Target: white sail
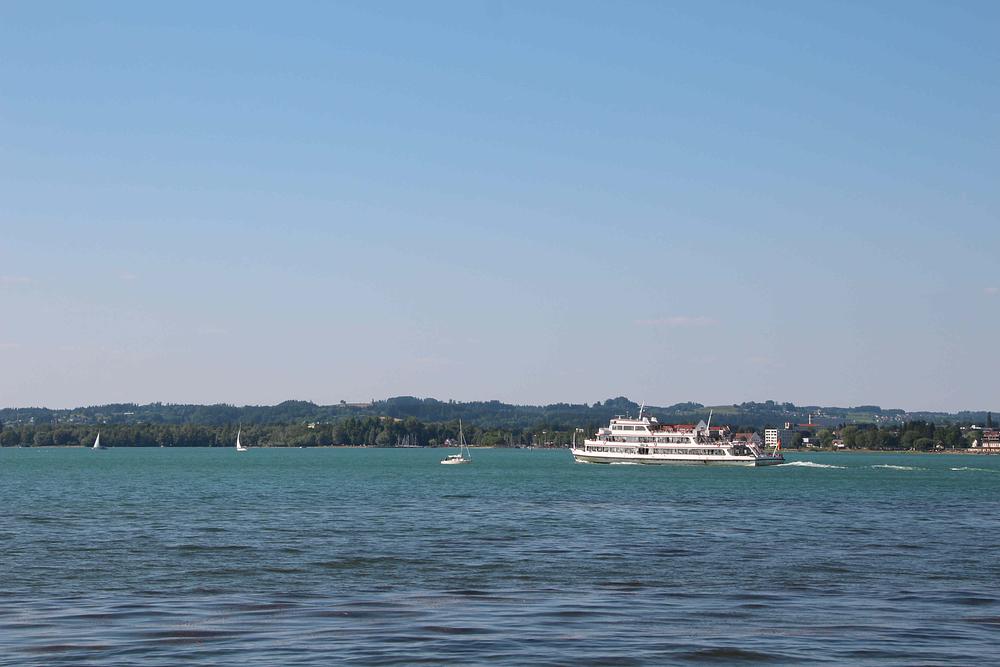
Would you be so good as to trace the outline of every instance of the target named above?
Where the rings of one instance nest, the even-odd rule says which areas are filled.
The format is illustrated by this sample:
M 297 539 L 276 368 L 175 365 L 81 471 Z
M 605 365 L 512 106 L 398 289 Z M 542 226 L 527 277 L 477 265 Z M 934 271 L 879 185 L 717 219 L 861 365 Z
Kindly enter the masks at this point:
M 240 439 L 241 431 L 241 427 L 238 431 L 235 448 L 236 448 L 236 451 L 247 451 L 247 448 L 241 445 Z
M 95 449 L 101 449 L 100 440 L 100 433 L 98 433 L 92 448 Z

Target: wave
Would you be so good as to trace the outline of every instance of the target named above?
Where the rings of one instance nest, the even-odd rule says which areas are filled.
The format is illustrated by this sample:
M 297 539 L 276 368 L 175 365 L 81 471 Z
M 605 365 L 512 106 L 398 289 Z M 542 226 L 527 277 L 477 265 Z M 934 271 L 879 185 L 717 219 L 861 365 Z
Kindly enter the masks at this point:
M 949 469 L 952 471 L 967 471 L 986 472 L 995 473 L 1000 471 L 993 469 L 988 468 L 970 467 L 964 466 L 962 467 L 953 467 Z
M 846 466 L 819 463 L 808 461 L 792 461 L 784 464 L 784 467 L 795 466 L 802 467 L 823 468 L 846 469 Z
M 906 466 L 887 464 L 876 464 L 869 467 L 873 468 L 890 469 L 896 470 L 911 471 L 921 470 L 925 469 L 911 466 Z

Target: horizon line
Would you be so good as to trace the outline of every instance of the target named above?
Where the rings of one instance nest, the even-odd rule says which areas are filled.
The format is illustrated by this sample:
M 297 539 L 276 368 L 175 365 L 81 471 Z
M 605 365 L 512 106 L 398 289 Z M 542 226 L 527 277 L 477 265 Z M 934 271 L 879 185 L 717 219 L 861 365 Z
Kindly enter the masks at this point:
M 442 403 L 468 404 L 475 403 L 498 403 L 515 407 L 542 408 L 557 405 L 568 405 L 593 407 L 607 401 L 622 398 L 638 405 L 642 402 L 624 396 L 612 397 L 592 402 L 577 402 L 559 401 L 547 403 L 512 403 L 497 399 L 460 400 L 451 398 L 441 399 L 431 396 L 424 397 L 407 394 L 401 394 L 382 398 L 373 398 L 369 401 L 338 401 L 330 403 L 324 403 L 306 399 L 286 399 L 273 404 L 261 403 L 246 403 L 241 405 L 225 402 L 204 403 L 194 402 L 153 401 L 145 402 L 113 402 L 65 407 L 33 406 L 28 405 L 0 407 L 0 411 L 13 410 L 34 410 L 67 411 L 98 408 L 119 405 L 134 405 L 138 407 L 154 405 L 211 407 L 224 406 L 238 409 L 253 408 L 273 408 L 288 402 L 308 403 L 317 407 L 338 407 L 342 406 L 363 408 L 382 402 L 403 398 L 411 398 L 417 400 L 432 400 Z M 746 402 L 764 406 L 768 401 L 774 402 L 774 407 L 780 409 L 785 403 L 789 403 L 797 410 L 813 408 L 824 409 L 854 409 L 868 407 L 875 407 L 882 411 L 900 411 L 905 414 L 936 413 L 948 414 L 994 412 L 990 408 L 978 409 L 965 408 L 960 410 L 920 409 L 916 410 L 894 407 L 886 407 L 877 403 L 862 403 L 854 405 L 842 405 L 800 404 L 789 401 L 779 401 L 772 399 L 761 401 L 752 400 L 739 403 L 705 403 L 691 400 L 658 406 L 645 402 L 647 409 L 664 409 L 687 403 L 696 403 L 705 409 L 729 407 L 739 407 Z

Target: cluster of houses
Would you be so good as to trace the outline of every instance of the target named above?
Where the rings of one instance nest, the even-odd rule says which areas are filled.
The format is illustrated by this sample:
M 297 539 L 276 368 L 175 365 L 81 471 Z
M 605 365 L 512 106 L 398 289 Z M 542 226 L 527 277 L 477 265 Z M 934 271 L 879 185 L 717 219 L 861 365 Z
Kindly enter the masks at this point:
M 801 424 L 785 423 L 782 428 L 765 428 L 762 436 L 755 432 L 744 432 L 732 434 L 731 439 L 735 442 L 751 443 L 770 449 L 777 447 L 791 447 L 799 443 L 804 447 L 817 447 L 824 446 L 815 435 L 822 426 L 812 423 L 811 418 L 809 423 Z M 973 439 L 969 450 L 984 453 L 1000 453 L 1000 428 L 962 427 L 963 431 L 979 432 L 978 437 L 968 436 Z M 837 436 L 827 445 L 839 450 L 847 449 L 844 442 Z M 834 435 L 839 436 L 838 432 L 834 430 Z
M 814 424 L 807 424 L 795 425 L 791 423 L 786 423 L 783 428 L 765 428 L 763 436 L 756 432 L 742 432 L 732 434 L 731 441 L 752 444 L 769 449 L 794 446 L 797 442 L 797 438 L 801 435 L 801 446 L 814 447 L 820 446 L 819 440 L 815 435 L 815 429 L 820 427 Z M 844 445 L 842 440 L 836 438 L 832 443 L 835 448 L 843 449 Z
M 764 428 L 763 445 L 769 449 L 777 447 L 785 447 L 794 446 L 801 437 L 801 446 L 810 447 L 822 446 L 816 434 L 819 428 L 825 428 L 820 425 L 813 423 L 811 414 L 808 423 L 802 424 L 785 423 L 782 428 Z M 837 438 L 832 441 L 832 446 L 836 449 L 844 449 L 845 445 L 841 439 Z M 756 436 L 760 442 L 760 436 Z

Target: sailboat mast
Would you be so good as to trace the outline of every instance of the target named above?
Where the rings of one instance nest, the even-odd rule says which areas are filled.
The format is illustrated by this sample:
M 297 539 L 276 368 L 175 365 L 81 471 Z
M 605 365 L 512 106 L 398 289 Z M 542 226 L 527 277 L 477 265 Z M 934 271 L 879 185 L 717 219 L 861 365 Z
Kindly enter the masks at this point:
M 471 460 L 471 453 L 464 439 L 464 434 L 463 432 L 461 418 L 459 421 L 459 435 L 460 455 L 467 454 Z

